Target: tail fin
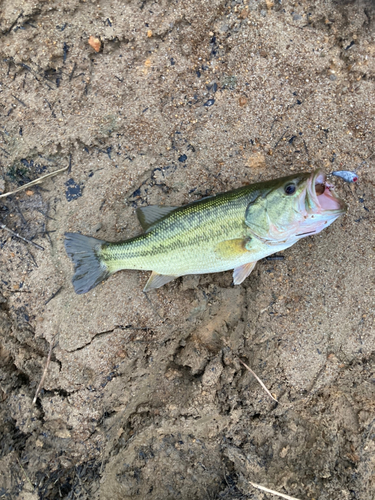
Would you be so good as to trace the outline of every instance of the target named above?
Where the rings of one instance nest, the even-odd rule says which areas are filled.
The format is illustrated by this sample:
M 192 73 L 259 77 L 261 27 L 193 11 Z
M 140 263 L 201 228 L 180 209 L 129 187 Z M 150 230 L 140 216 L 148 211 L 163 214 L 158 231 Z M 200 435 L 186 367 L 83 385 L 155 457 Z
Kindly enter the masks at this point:
M 68 255 L 74 264 L 75 272 L 72 281 L 76 294 L 82 294 L 87 292 L 96 286 L 102 281 L 109 277 L 111 274 L 100 255 L 100 251 L 102 244 L 107 242 L 91 237 L 82 235 L 78 233 L 65 233 L 65 248 Z

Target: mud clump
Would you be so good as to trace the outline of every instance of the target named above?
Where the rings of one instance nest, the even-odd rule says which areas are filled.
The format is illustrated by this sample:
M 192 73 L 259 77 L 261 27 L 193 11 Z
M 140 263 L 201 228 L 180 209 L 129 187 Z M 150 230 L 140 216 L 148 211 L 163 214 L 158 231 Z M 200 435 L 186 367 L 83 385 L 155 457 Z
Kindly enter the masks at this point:
M 0 235 L 0 497 L 26 499 L 203 499 L 266 498 L 266 494 L 250 485 L 250 481 L 298 498 L 367 500 L 373 496 L 375 456 L 374 295 L 374 150 L 375 58 L 373 2 L 282 1 L 278 2 L 235 1 L 151 2 L 23 2 L 21 6 L 6 0 L 1 11 L 0 80 L 1 84 L 0 189 L 8 192 L 44 174 L 70 165 L 68 170 L 41 184 L 0 200 L 0 222 L 45 249 L 41 250 L 1 230 Z M 332 181 L 350 206 L 347 215 L 318 236 L 305 239 L 284 253 L 284 260 L 259 262 L 250 277 L 240 286 L 231 287 L 232 273 L 183 277 L 146 296 L 141 292 L 149 273 L 130 271 L 118 273 L 87 294 L 76 296 L 71 285 L 72 268 L 63 247 L 63 232 L 80 232 L 108 241 L 119 241 L 140 233 L 134 209 L 149 204 L 177 206 L 248 183 L 321 167 L 327 171 L 357 169 L 359 182 L 350 186 L 333 177 Z M 54 344 L 46 378 L 35 405 L 32 401 L 44 371 L 50 345 Z M 239 361 L 247 363 L 279 401 L 273 401 Z M 100 40 L 99 52 L 87 41 Z

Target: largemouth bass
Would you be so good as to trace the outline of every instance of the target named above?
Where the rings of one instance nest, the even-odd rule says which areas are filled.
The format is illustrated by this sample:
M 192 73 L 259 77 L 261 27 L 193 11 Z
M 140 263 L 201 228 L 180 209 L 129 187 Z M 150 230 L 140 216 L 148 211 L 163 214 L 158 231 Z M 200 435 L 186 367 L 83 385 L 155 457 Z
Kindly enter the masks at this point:
M 145 233 L 121 242 L 111 243 L 76 233 L 66 233 L 65 248 L 76 269 L 72 280 L 76 294 L 86 293 L 118 270 L 131 269 L 153 271 L 143 290 L 157 288 L 180 276 L 218 272 L 234 269 L 232 282 L 239 285 L 250 274 L 258 260 L 289 247 L 300 239 L 320 232 L 346 211 L 346 204 L 335 195 L 321 170 L 310 173 L 300 173 L 286 177 L 245 186 L 235 190 L 208 197 L 181 207 L 159 206 L 146 206 L 137 209 L 137 215 Z

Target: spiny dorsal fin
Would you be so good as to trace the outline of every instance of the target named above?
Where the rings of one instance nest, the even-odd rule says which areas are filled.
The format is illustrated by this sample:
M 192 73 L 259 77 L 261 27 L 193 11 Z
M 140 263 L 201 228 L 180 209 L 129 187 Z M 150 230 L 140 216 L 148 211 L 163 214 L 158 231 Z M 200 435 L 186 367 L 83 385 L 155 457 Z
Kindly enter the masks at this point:
M 139 207 L 135 210 L 139 221 L 143 229 L 146 231 L 152 226 L 168 215 L 168 214 L 174 210 L 179 207 L 169 206 L 149 205 L 151 206 Z
M 139 221 L 143 229 L 147 232 L 151 227 L 155 225 L 173 211 L 178 208 L 185 208 L 200 202 L 215 197 L 213 196 L 207 196 L 197 200 L 193 201 L 188 204 L 181 206 L 183 207 L 170 206 L 152 205 L 144 207 L 139 207 L 135 210 Z
M 179 276 L 173 275 L 163 275 L 153 271 L 146 284 L 143 290 L 145 292 L 152 289 L 158 288 L 171 281 L 177 278 Z

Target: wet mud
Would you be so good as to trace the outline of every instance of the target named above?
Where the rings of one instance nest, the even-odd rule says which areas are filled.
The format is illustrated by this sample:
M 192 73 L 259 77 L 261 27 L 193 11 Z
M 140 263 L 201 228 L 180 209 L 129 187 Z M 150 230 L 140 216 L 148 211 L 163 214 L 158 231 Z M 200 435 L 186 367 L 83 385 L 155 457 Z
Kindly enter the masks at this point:
M 375 14 L 373 2 L 320 0 L 152 1 L 3 1 L 0 8 L 0 191 L 11 191 L 49 172 L 68 166 L 65 172 L 11 196 L 0 198 L 0 223 L 45 249 L 41 250 L 0 229 L 0 498 L 43 499 L 267 499 L 276 497 L 254 487 L 252 482 L 300 499 L 341 500 L 370 500 L 375 492 L 375 340 L 374 317 L 375 262 L 374 209 Z M 76 295 L 71 284 L 72 266 L 63 248 L 63 232 L 78 231 L 107 241 L 120 241 L 141 232 L 134 209 L 149 204 L 180 205 L 245 184 L 319 167 L 326 171 L 357 170 L 358 182 L 350 185 L 335 177 L 331 181 L 350 207 L 347 214 L 318 236 L 306 238 L 283 253 L 284 259 L 260 261 L 245 283 L 233 288 L 231 272 L 180 278 L 149 294 L 142 293 L 148 272 L 122 271 L 85 295 Z M 36 403 L 32 403 L 50 352 L 50 364 Z M 278 402 L 271 399 L 241 361 L 259 376 Z M 90 46 L 89 36 L 100 40 Z

